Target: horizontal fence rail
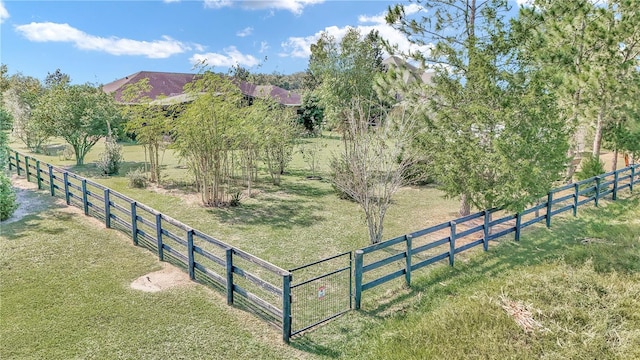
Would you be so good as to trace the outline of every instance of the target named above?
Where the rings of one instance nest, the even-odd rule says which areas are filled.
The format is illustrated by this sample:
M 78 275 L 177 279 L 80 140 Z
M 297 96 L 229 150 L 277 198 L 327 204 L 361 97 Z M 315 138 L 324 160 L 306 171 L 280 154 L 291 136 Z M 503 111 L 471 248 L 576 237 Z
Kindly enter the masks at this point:
M 450 266 L 454 266 L 456 254 L 483 245 L 483 250 L 487 251 L 489 242 L 513 233 L 515 241 L 519 241 L 522 229 L 543 221 L 550 228 L 553 216 L 570 211 L 575 217 L 579 206 L 591 203 L 597 206 L 602 199 L 609 198 L 616 201 L 619 192 L 627 189 L 631 192 L 636 184 L 640 183 L 638 172 L 640 165 L 632 165 L 628 167 L 556 188 L 549 192 L 546 199 L 516 214 L 506 214 L 498 209 L 486 210 L 436 225 L 356 250 L 354 258 L 354 309 L 361 309 L 363 292 L 398 278 L 404 278 L 405 283 L 410 286 L 412 272 L 432 264 L 446 260 Z
M 129 236 L 134 244 L 145 248 L 157 254 L 160 261 L 168 261 L 184 269 L 192 279 L 209 285 L 226 293 L 228 305 L 236 304 L 267 319 L 271 323 L 282 329 L 283 340 L 288 343 L 291 336 L 291 273 L 277 266 L 193 228 L 127 196 L 59 167 L 41 162 L 37 159 L 14 151 L 9 158 L 9 170 L 15 170 L 18 175 L 24 175 L 28 181 L 35 181 L 39 189 L 47 189 L 51 195 L 62 198 L 68 204 L 82 209 L 85 215 L 94 217 L 104 222 L 105 227 L 120 230 Z
M 37 183 L 38 189 L 45 189 L 52 195 L 64 199 L 66 203 L 83 209 L 85 214 L 102 220 L 107 228 L 117 229 L 130 236 L 133 243 L 154 252 L 161 261 L 169 261 L 185 269 L 191 279 L 204 283 L 225 293 L 228 305 L 237 304 L 277 325 L 282 330 L 283 340 L 288 343 L 291 337 L 337 317 L 353 308 L 360 310 L 363 292 L 401 277 L 410 287 L 412 272 L 445 260 L 453 267 L 457 254 L 480 246 L 487 252 L 490 241 L 512 234 L 515 241 L 519 241 L 522 229 L 544 221 L 546 227 L 551 227 L 553 216 L 570 211 L 576 216 L 578 207 L 592 203 L 597 207 L 602 199 L 616 200 L 620 191 L 632 191 L 640 181 L 638 164 L 552 189 L 545 198 L 517 214 L 509 214 L 500 209 L 488 209 L 422 229 L 353 251 L 347 252 L 297 267 L 288 271 L 191 227 L 131 198 L 63 169 L 13 151 L 9 158 L 9 169 Z

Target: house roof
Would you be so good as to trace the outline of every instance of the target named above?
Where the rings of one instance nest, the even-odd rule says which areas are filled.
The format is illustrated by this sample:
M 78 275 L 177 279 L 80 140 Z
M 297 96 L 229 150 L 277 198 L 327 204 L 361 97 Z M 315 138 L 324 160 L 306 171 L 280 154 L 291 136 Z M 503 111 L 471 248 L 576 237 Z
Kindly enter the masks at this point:
M 192 81 L 199 75 L 195 74 L 141 71 L 117 80 L 103 86 L 103 90 L 108 93 L 114 93 L 116 101 L 122 102 L 121 96 L 122 92 L 126 85 L 135 83 L 145 78 L 149 78 L 149 83 L 152 87 L 151 91 L 148 95 L 153 101 L 160 97 L 166 98 L 161 100 L 162 104 L 169 103 L 176 103 L 192 101 L 193 97 L 184 93 L 184 86 Z M 239 82 L 238 87 L 245 96 L 250 96 L 256 98 L 263 98 L 270 97 L 276 100 L 283 105 L 288 106 L 297 106 L 301 105 L 301 95 L 273 85 L 256 85 L 245 82 Z

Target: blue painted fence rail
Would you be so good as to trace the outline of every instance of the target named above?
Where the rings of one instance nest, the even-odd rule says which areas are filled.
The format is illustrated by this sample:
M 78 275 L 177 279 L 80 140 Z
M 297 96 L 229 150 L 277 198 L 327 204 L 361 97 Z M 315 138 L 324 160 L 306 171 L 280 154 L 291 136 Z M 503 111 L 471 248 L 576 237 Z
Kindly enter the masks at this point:
M 184 224 L 154 209 L 106 187 L 48 163 L 43 166 L 38 159 L 15 152 L 9 158 L 9 170 L 15 170 L 18 175 L 25 175 L 29 182 L 35 177 L 39 189 L 48 188 L 51 195 L 63 198 L 68 205 L 73 205 L 83 209 L 85 214 L 103 220 L 106 227 L 120 230 L 131 236 L 133 244 L 144 246 L 157 253 L 160 260 L 170 260 L 185 268 L 192 280 L 198 280 L 225 289 L 229 306 L 233 304 L 238 295 L 248 304 L 247 309 L 269 316 L 278 322 L 278 326 L 282 329 L 283 340 L 288 343 L 291 336 L 291 276 L 290 272 Z
M 626 189 L 632 192 L 635 184 L 640 183 L 640 165 L 632 165 L 628 167 L 556 188 L 550 191 L 545 200 L 517 214 L 510 214 L 494 220 L 491 216 L 498 213 L 498 209 L 486 210 L 436 225 L 359 249 L 355 251 L 354 270 L 354 309 L 361 309 L 363 292 L 397 278 L 404 277 L 406 284 L 411 285 L 411 272 L 446 259 L 453 267 L 456 254 L 481 245 L 487 251 L 489 241 L 514 233 L 514 239 L 519 242 L 521 230 L 542 221 L 550 228 L 553 216 L 569 211 L 576 217 L 578 207 L 593 202 L 596 207 L 606 196 L 616 201 L 619 192 Z M 436 239 L 421 243 L 416 240 L 427 235 L 434 235 Z M 461 244 L 460 240 L 473 235 L 477 236 Z M 533 214 L 533 218 L 522 221 L 523 218 Z M 374 274 L 370 279 L 366 279 L 366 273 Z M 467 229 L 459 230 L 463 224 L 467 225 Z M 500 226 L 500 230 L 492 232 L 496 226 Z M 475 223 L 483 219 L 481 224 Z

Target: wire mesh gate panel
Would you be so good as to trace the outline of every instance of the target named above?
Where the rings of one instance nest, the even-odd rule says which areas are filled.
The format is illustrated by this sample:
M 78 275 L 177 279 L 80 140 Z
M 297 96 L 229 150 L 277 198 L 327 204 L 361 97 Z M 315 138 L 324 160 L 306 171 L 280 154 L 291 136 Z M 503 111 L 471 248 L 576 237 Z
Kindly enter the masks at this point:
M 291 297 L 291 336 L 295 335 L 315 326 L 332 319 L 352 309 L 352 266 L 352 252 L 346 252 L 341 254 L 290 270 L 292 274 Z

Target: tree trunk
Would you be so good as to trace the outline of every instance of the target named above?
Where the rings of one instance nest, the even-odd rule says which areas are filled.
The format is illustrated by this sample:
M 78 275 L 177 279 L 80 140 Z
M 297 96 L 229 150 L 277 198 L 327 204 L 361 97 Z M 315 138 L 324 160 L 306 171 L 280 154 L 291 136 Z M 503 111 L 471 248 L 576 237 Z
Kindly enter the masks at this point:
M 469 215 L 471 210 L 471 206 L 469 202 L 466 194 L 462 194 L 460 199 L 461 199 L 459 214 L 460 216 L 464 216 Z
M 615 171 L 617 170 L 617 166 L 618 156 L 619 152 L 617 148 L 614 151 L 612 163 L 612 170 L 610 171 Z
M 600 154 L 602 138 L 604 117 L 604 109 L 602 106 L 599 112 L 598 111 L 597 121 L 594 138 L 592 156 L 595 158 L 599 158 Z

